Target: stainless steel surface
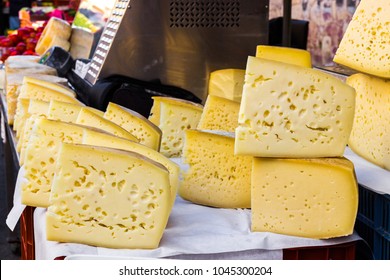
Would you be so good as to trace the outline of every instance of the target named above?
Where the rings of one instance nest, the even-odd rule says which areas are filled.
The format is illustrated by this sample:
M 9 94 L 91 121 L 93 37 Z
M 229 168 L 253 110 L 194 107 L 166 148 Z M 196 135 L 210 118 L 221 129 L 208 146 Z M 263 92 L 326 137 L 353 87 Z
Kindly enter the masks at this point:
M 244 69 L 248 55 L 255 55 L 257 44 L 267 44 L 268 36 L 268 6 L 269 0 L 180 0 L 129 0 L 116 3 L 129 2 L 113 42 L 105 43 L 108 52 L 105 58 L 94 53 L 95 59 L 103 64 L 98 70 L 97 80 L 113 74 L 119 74 L 147 81 L 159 79 L 164 84 L 177 86 L 188 90 L 192 92 L 204 101 L 207 94 L 207 83 L 210 72 L 218 69 L 229 68 L 237 68 Z M 94 83 L 93 77 L 87 75 L 87 80 Z M 111 31 L 106 25 L 105 31 Z

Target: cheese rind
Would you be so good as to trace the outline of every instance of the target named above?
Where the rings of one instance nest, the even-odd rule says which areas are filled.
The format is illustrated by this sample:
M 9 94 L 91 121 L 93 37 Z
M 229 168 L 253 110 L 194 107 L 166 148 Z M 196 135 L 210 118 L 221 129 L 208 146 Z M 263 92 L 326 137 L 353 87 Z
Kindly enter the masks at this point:
M 198 124 L 197 129 L 204 130 L 221 130 L 223 131 L 234 132 L 238 125 L 238 118 L 240 106 L 240 103 L 224 98 L 216 96 L 209 95 L 206 100 L 202 114 L 200 120 Z
M 249 56 L 246 73 L 246 78 L 239 115 L 239 126 L 236 131 L 235 154 L 250 155 L 262 157 L 330 157 L 343 155 L 352 127 L 355 105 L 355 90 L 338 79 L 321 71 Z
M 311 60 L 311 55 L 309 51 L 305 50 L 287 47 L 272 46 L 264 45 L 258 45 L 256 51 L 256 57 L 266 59 L 273 60 L 286 63 L 304 67 L 310 68 L 312 67 Z
M 127 131 L 134 135 L 138 139 L 140 143 L 157 151 L 158 151 L 160 147 L 161 137 L 162 133 L 160 129 L 150 121 L 141 115 L 136 112 L 124 107 L 114 103 L 110 102 L 109 103 L 104 114 L 104 118 L 109 120 L 115 123 L 123 128 Z
M 243 85 L 244 85 L 245 70 L 241 69 L 220 69 L 210 73 L 208 89 L 208 94 L 210 95 L 217 96 L 229 99 L 237 102 L 241 101 Z
M 376 76 L 386 78 L 390 78 L 390 57 L 389 53 L 390 37 L 390 2 L 387 0 L 378 0 L 374 1 L 366 0 L 362 0 L 356 10 L 345 32 L 334 57 L 334 62 L 341 64 L 361 72 L 367 73 Z
M 301 159 L 284 159 L 254 158 L 251 183 L 252 187 L 251 197 L 252 231 L 271 232 L 282 234 L 319 239 L 324 239 L 349 235 L 353 233 L 354 225 L 356 219 L 358 203 L 358 189 L 353 164 L 345 158 Z
M 160 165 L 137 154 L 106 148 L 78 145 L 63 144 L 58 159 L 55 178 L 52 189 L 51 204 L 47 211 L 46 222 L 47 239 L 53 241 L 88 244 L 93 246 L 115 248 L 142 249 L 150 249 L 158 247 L 166 226 L 170 212 L 170 188 L 167 170 Z
M 353 151 L 367 160 L 383 168 L 390 170 L 390 166 L 388 162 L 390 157 L 390 84 L 390 80 L 388 80 L 358 73 L 347 78 L 346 83 L 356 89 L 356 105 L 354 122 L 348 144 Z
M 251 171 L 252 157 L 234 155 L 234 137 L 225 133 L 200 131 L 196 130 L 186 130 L 185 135 L 186 135 L 185 144 L 183 150 L 183 160 L 189 165 L 189 169 L 185 172 L 183 181 L 178 192 L 181 197 L 194 203 L 215 207 L 228 208 L 250 208 L 250 175 Z

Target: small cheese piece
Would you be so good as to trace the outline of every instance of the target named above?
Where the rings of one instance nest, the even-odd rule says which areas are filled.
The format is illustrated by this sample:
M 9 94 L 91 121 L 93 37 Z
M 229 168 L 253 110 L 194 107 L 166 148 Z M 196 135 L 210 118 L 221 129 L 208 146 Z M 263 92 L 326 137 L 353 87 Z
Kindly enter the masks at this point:
M 82 144 L 99 146 L 124 150 L 138 153 L 155 161 L 163 165 L 169 171 L 169 175 L 171 188 L 172 206 L 173 206 L 176 196 L 179 185 L 179 180 L 180 170 L 179 166 L 169 159 L 160 153 L 144 145 L 108 134 L 94 131 L 92 130 L 87 130 L 84 132 Z
M 160 151 L 163 154 L 168 157 L 180 157 L 181 155 L 185 134 L 185 130 L 190 129 L 195 129 L 198 125 L 203 110 L 203 106 L 199 104 L 185 100 L 167 97 L 154 97 L 154 101 L 158 100 L 159 102 L 153 104 L 153 107 L 158 104 L 159 106 L 157 112 L 160 112 L 159 125 L 158 125 L 162 132 L 162 137 Z
M 24 126 L 25 120 L 29 117 L 28 110 L 29 104 L 31 99 L 21 98 L 18 100 L 18 108 L 16 113 L 15 114 L 13 126 L 13 130 L 16 131 L 16 138 L 19 138 L 20 134 L 20 129 L 22 123 Z
M 170 187 L 168 175 L 168 171 L 161 165 L 137 154 L 129 152 L 98 147 L 80 145 L 62 144 L 62 148 L 59 154 L 55 179 L 52 187 L 51 204 L 47 211 L 46 222 L 47 239 L 53 241 L 79 243 L 100 247 L 136 249 L 150 249 L 157 248 L 165 230 L 170 213 Z
M 197 129 L 204 130 L 219 130 L 223 131 L 234 132 L 238 125 L 238 118 L 240 106 L 240 103 L 224 98 L 216 96 L 208 95 Z
M 288 235 L 319 239 L 324 239 L 345 236 L 352 234 L 357 213 L 358 201 L 358 188 L 353 165 L 350 161 L 344 158 L 302 159 L 284 159 L 254 158 L 251 183 L 252 187 L 251 197 L 252 231 L 270 232 Z
M 241 69 L 220 69 L 222 70 L 217 70 L 210 73 L 208 89 L 208 95 L 218 96 L 232 100 L 237 102 L 241 101 L 243 85 L 244 85 L 245 70 Z
M 104 118 L 109 120 L 115 123 L 123 128 L 138 138 L 139 142 L 140 143 L 157 151 L 158 151 L 160 147 L 161 137 L 162 133 L 160 129 L 150 121 L 138 113 L 134 111 L 111 102 L 109 102 L 104 115 Z
M 256 51 L 256 57 L 266 59 L 273 60 L 286 63 L 304 67 L 311 68 L 312 66 L 311 60 L 311 56 L 309 51 L 300 49 L 285 47 L 274 46 L 262 45 L 258 45 Z
M 352 130 L 348 144 L 353 151 L 367 160 L 383 168 L 390 170 L 390 165 L 385 163 L 390 159 L 390 80 L 386 80 L 379 78 L 358 73 L 348 77 L 346 82 L 356 90 L 356 105 L 355 116 Z
M 51 100 L 50 103 L 48 111 L 47 118 L 53 120 L 59 120 L 59 121 L 75 123 L 77 119 L 78 115 L 80 111 L 84 106 L 83 104 L 74 104 L 55 100 Z
M 186 130 L 186 137 L 183 152 L 184 161 L 189 165 L 188 171 L 184 174 L 184 178 L 178 192 L 181 197 L 194 203 L 215 207 L 228 208 L 250 208 L 251 176 L 252 157 L 246 156 L 234 156 L 234 138 L 231 134 L 193 130 Z
M 41 94 L 41 95 L 53 93 L 60 93 L 69 97 L 71 97 L 69 99 L 64 101 L 72 100 L 72 101 L 76 98 L 76 93 L 69 88 L 59 84 L 53 82 L 49 82 L 44 80 L 35 78 L 33 77 L 25 76 L 23 80 L 23 82 L 20 95 L 26 95 L 35 96 Z M 45 100 L 44 98 L 40 98 L 40 99 Z M 72 102 L 70 103 L 74 103 L 76 102 Z
M 378 0 L 374 1 L 366 0 L 362 0 L 356 10 L 345 32 L 334 57 L 334 62 L 341 64 L 361 72 L 367 73 L 376 76 L 386 78 L 390 78 L 390 57 L 389 53 L 390 37 L 390 2 L 387 0 Z
M 21 99 L 21 102 L 18 101 L 18 108 L 19 106 L 23 107 L 23 105 L 19 103 L 28 101 L 28 106 L 27 111 L 24 116 L 21 117 L 17 124 L 14 124 L 17 134 L 17 136 L 23 134 L 23 131 L 25 126 L 25 122 L 30 116 L 35 115 L 40 116 L 47 117 L 49 105 L 49 102 L 44 101 L 36 99 Z
M 246 78 L 239 115 L 239 126 L 236 130 L 236 141 L 235 150 L 236 154 L 264 157 L 330 157 L 343 155 L 352 128 L 355 106 L 355 90 L 338 79 L 330 75 L 317 70 L 259 58 L 249 57 L 247 67 Z
M 76 124 L 79 124 L 88 126 L 103 130 L 107 132 L 123 138 L 137 142 L 139 141 L 135 136 L 118 125 L 113 122 L 102 117 L 96 114 L 88 108 L 84 107 L 81 108 L 78 116 L 76 120 Z
M 29 137 L 30 137 L 32 129 L 33 129 L 35 122 L 38 118 L 42 118 L 44 117 L 36 116 L 28 116 L 23 127 L 20 131 L 20 135 L 17 144 L 17 150 L 19 153 L 19 165 L 22 166 L 24 162 L 24 159 L 25 149 L 27 145 Z

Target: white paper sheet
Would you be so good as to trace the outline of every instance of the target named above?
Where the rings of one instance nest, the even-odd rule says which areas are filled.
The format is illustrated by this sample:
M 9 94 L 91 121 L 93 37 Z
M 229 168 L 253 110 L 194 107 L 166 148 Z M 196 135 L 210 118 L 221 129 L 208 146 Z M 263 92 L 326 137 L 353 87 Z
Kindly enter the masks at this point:
M 13 203 L 13 207 L 7 217 L 6 222 L 7 225 L 11 231 L 13 231 L 23 212 L 26 207 L 26 206 L 21 203 L 21 187 L 23 182 L 28 182 L 26 178 L 24 177 L 25 173 L 23 166 L 19 169 L 19 170 L 16 183 L 15 186 Z

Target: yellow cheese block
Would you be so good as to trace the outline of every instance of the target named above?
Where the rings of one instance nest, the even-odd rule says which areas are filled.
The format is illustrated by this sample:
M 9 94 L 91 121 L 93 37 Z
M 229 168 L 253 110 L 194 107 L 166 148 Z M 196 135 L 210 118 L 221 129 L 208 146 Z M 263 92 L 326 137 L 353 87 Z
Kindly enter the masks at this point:
M 30 116 L 26 118 L 25 123 L 20 132 L 19 138 L 17 144 L 17 151 L 19 154 L 19 165 L 22 166 L 24 162 L 24 156 L 26 147 L 33 128 L 36 120 L 39 118 L 44 118 L 40 116 Z
M 54 175 L 58 151 L 62 142 L 71 143 L 81 143 L 84 131 L 87 128 L 77 125 L 58 121 L 54 121 L 43 118 L 38 118 L 35 122 L 25 150 L 24 162 L 25 176 L 28 182 L 22 185 L 22 203 L 26 205 L 45 208 L 49 206 L 49 201 L 51 186 Z
M 390 159 L 390 80 L 386 80 L 379 78 L 358 73 L 348 77 L 346 82 L 356 90 L 356 105 L 355 116 L 351 134 L 348 143 L 351 149 L 357 154 L 371 162 L 379 166 L 390 170 L 389 157 Z
M 274 46 L 262 45 L 258 45 L 256 51 L 256 57 L 266 59 L 273 60 L 286 63 L 304 67 L 311 68 L 312 66 L 311 60 L 311 56 L 309 51 L 300 49 L 285 47 Z
M 220 69 L 210 73 L 208 89 L 208 95 L 218 96 L 232 100 L 237 102 L 241 101 L 243 85 L 244 85 L 245 70 L 241 69 Z
M 72 103 L 79 103 L 79 101 L 74 101 L 76 97 L 76 93 L 69 88 L 59 84 L 28 76 L 24 76 L 23 83 L 21 89 L 20 95 L 26 98 L 26 95 L 33 96 L 39 96 L 40 95 L 60 93 L 69 97 L 67 100 L 59 100 L 62 101 L 66 101 Z M 36 99 L 46 100 L 44 97 Z
M 354 225 L 357 213 L 358 201 L 358 188 L 352 163 L 344 158 L 304 159 L 286 159 L 254 158 L 252 173 L 251 211 L 252 231 L 269 232 L 318 239 L 324 239 L 349 235 L 353 233 Z
M 204 107 L 197 129 L 204 130 L 219 130 L 223 131 L 234 132 L 238 125 L 238 118 L 240 106 L 240 103 L 224 98 L 216 96 L 209 95 L 205 103 Z
M 163 154 L 168 157 L 179 157 L 181 156 L 185 133 L 185 130 L 190 129 L 195 129 L 198 125 L 203 110 L 203 106 L 199 104 L 185 100 L 167 97 L 159 97 L 154 99 L 153 107 L 159 105 L 157 112 L 160 112 L 159 125 L 158 125 L 162 132 L 162 137 L 160 151 Z M 157 99 L 159 102 L 155 103 Z
M 21 98 L 18 100 L 18 107 L 14 117 L 13 130 L 16 131 L 16 138 L 19 138 L 20 134 L 20 129 L 22 123 L 24 126 L 25 120 L 29 117 L 28 110 L 29 104 L 31 99 Z
M 55 100 L 51 100 L 50 103 L 48 111 L 47 118 L 53 120 L 59 120 L 59 121 L 75 123 L 77 119 L 78 115 L 80 111 L 84 106 L 83 104 L 74 104 Z
M 179 185 L 179 180 L 180 170 L 179 166 L 166 157 L 160 153 L 144 145 L 108 134 L 95 131 L 91 130 L 87 130 L 84 132 L 82 144 L 98 146 L 119 149 L 138 153 L 155 161 L 159 163 L 165 167 L 169 171 L 169 175 L 171 188 L 172 206 L 173 206 L 176 196 Z
M 170 213 L 170 186 L 167 170 L 161 165 L 137 154 L 129 152 L 98 147 L 63 144 L 59 154 L 56 175 L 52 188 L 51 204 L 47 211 L 46 222 L 47 239 L 52 241 L 78 243 L 101 247 L 136 249 L 150 249 L 157 248 L 165 230 Z
M 109 120 L 115 123 L 123 128 L 138 138 L 139 142 L 144 145 L 158 151 L 160 147 L 161 137 L 162 133 L 160 129 L 150 121 L 138 113 L 127 108 L 121 106 L 115 103 L 109 102 L 104 115 L 104 118 Z
M 246 156 L 234 156 L 234 138 L 231 134 L 227 134 L 194 130 L 186 130 L 186 137 L 183 152 L 184 161 L 189 165 L 188 171 L 184 174 L 184 178 L 178 192 L 181 197 L 194 203 L 215 207 L 228 208 L 250 208 L 251 176 L 252 157 Z
M 359 71 L 380 77 L 390 78 L 390 58 L 389 54 L 390 36 L 390 2 L 387 0 L 378 0 L 374 1 L 366 0 L 362 0 L 356 10 L 351 21 L 346 30 L 340 43 L 334 58 L 334 62 L 341 64 Z
M 28 104 L 27 111 L 20 119 L 17 123 L 14 123 L 14 128 L 16 131 L 17 138 L 19 134 L 23 134 L 24 126 L 25 128 L 25 123 L 28 118 L 33 115 L 44 116 L 42 117 L 47 117 L 48 113 L 49 105 L 50 103 L 48 102 L 36 99 L 22 99 L 18 100 L 18 108 L 20 107 L 24 107 L 25 104 L 20 103 L 24 103 Z M 25 109 L 21 109 L 22 112 Z
M 108 120 L 103 117 L 96 114 L 88 108 L 84 107 L 80 109 L 80 111 L 76 120 L 76 124 L 79 124 L 88 126 L 103 130 L 107 132 L 126 139 L 138 142 L 138 139 L 133 135 L 118 125 L 109 120 Z
M 239 115 L 239 126 L 236 131 L 235 153 L 242 155 L 250 155 L 262 157 L 330 157 L 343 155 L 352 128 L 355 106 L 355 90 L 338 79 L 330 75 L 317 70 L 249 56 L 246 73 L 246 78 Z

